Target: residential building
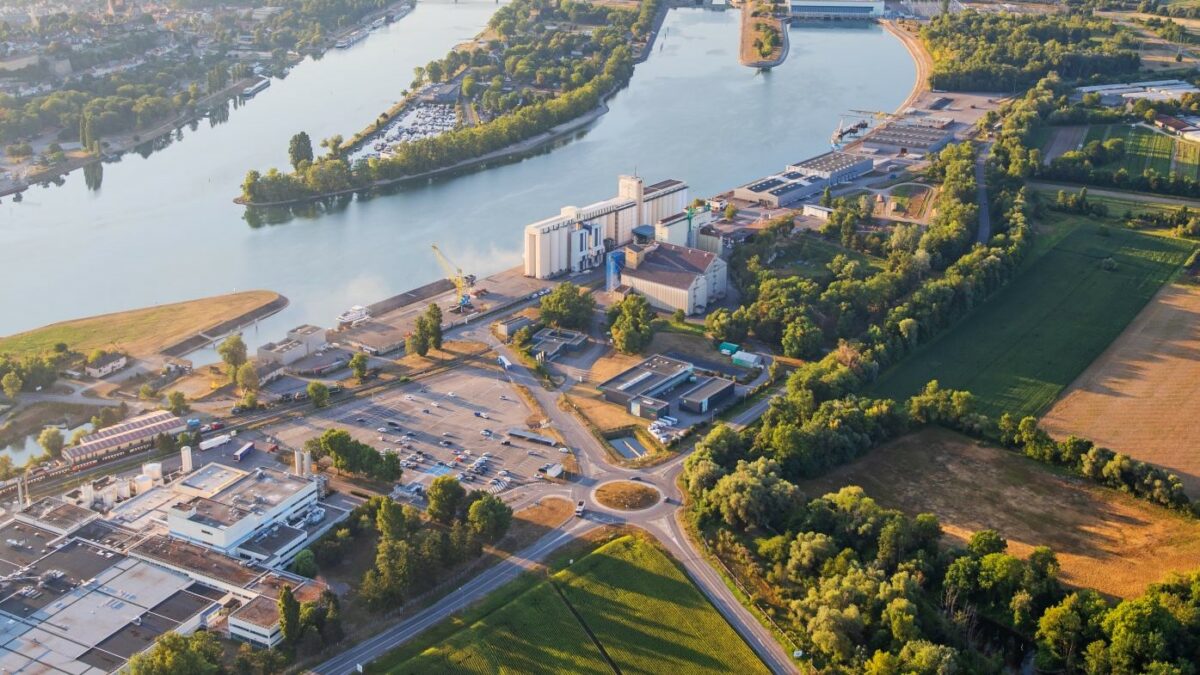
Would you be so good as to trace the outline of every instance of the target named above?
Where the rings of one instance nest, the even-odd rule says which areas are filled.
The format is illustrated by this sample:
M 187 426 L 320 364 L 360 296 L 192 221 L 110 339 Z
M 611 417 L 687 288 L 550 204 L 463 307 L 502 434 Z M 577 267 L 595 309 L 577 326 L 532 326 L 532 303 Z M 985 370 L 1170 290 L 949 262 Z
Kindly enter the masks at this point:
M 90 377 L 99 379 L 107 376 L 125 367 L 128 363 L 128 359 L 126 355 L 121 353 L 114 352 L 112 353 L 106 353 L 91 363 L 86 364 L 84 369 L 86 374 Z

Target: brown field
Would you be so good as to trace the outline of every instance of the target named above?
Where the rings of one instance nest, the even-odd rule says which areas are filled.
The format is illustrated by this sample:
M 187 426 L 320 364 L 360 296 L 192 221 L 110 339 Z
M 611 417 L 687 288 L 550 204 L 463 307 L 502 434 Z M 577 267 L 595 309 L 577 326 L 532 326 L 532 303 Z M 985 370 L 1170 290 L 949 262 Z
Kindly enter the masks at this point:
M 645 421 L 628 413 L 626 409 L 620 405 L 605 401 L 594 387 L 584 384 L 572 388 L 568 395 L 570 400 L 591 423 L 605 432 L 636 424 L 644 424 Z
M 1104 488 L 1059 475 L 1032 460 L 941 429 L 927 429 L 877 448 L 865 458 L 819 479 L 800 484 L 807 495 L 820 495 L 847 485 L 858 485 L 885 507 L 898 508 L 910 514 L 929 512 L 940 518 L 948 543 L 962 544 L 978 529 L 995 529 L 1008 539 L 1010 553 L 1024 557 L 1037 545 L 1051 546 L 1062 565 L 1061 578 L 1067 585 L 1091 587 L 1111 596 L 1133 597 L 1172 572 L 1200 568 L 1200 522 Z
M 1200 452 L 1196 448 L 1196 421 L 1200 416 L 1200 287 L 1171 284 L 1165 286 L 1113 343 L 1074 381 L 1044 417 L 1041 424 L 1055 436 L 1077 435 L 1140 460 L 1157 464 L 1178 474 L 1191 497 L 1200 497 Z
M 1054 159 L 1069 151 L 1077 150 L 1084 139 L 1088 128 L 1087 126 L 1065 126 L 1053 128 L 1050 138 L 1042 150 L 1042 157 L 1043 163 L 1048 165 Z
M 659 496 L 657 490 L 641 484 L 629 481 L 614 481 L 600 486 L 596 491 L 596 499 L 602 504 L 610 508 L 622 510 L 640 510 L 652 506 L 658 502 Z

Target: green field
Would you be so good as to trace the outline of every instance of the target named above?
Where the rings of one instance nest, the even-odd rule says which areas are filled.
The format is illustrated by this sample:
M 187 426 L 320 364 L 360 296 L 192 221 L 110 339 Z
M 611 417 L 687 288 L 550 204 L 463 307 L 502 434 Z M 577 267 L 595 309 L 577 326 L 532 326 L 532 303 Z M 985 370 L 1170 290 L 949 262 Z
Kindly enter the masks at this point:
M 859 263 L 864 271 L 870 268 L 882 270 L 884 266 L 884 260 L 842 246 L 816 236 L 800 236 L 786 245 L 779 253 L 772 265 L 772 269 L 778 270 L 780 276 L 789 276 L 798 275 L 815 279 L 833 276 L 827 266 L 836 256 L 841 255 Z
M 1009 286 L 952 329 L 891 370 L 885 372 L 873 388 L 875 394 L 902 399 L 916 392 L 928 381 L 935 378 L 945 387 L 969 390 L 977 396 L 981 411 L 994 416 L 1006 411 L 1019 415 L 1035 415 L 1047 409 L 1059 393 L 1098 356 L 1187 258 L 1194 244 L 1166 237 L 1142 234 L 1116 227 L 1102 228 L 1088 218 L 1052 213 L 1045 220 L 1054 228 L 1041 239 L 1042 254 L 1030 263 Z M 1117 266 L 1112 272 L 1102 268 L 1102 260 L 1112 257 Z
M 768 672 L 752 651 L 671 560 L 654 544 L 634 536 L 625 536 L 605 545 L 560 572 L 500 604 L 485 609 L 469 623 L 450 633 L 443 626 L 435 627 L 426 643 L 405 647 L 385 657 L 368 670 L 374 673 L 613 673 L 613 669 L 595 645 L 598 641 L 607 655 L 622 673 Z
M 1185 141 L 1163 133 L 1140 126 L 1132 127 L 1126 124 L 1095 125 L 1088 128 L 1083 140 L 1084 145 L 1093 141 L 1104 141 L 1111 138 L 1122 138 L 1125 143 L 1125 155 L 1121 161 L 1110 163 L 1104 167 L 1113 170 L 1124 167 L 1131 175 L 1141 175 L 1145 169 L 1151 168 L 1163 175 L 1169 174 L 1172 168 L 1172 157 L 1175 156 L 1175 168 L 1181 174 L 1195 178 L 1200 177 L 1200 144 Z M 1048 134 L 1041 137 L 1041 143 L 1034 147 L 1044 147 L 1049 138 Z

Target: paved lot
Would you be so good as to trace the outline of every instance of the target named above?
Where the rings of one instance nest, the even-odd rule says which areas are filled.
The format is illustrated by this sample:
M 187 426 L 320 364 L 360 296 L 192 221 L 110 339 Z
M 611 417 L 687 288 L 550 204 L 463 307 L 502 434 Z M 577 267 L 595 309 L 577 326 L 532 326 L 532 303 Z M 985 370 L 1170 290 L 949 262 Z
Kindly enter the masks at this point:
M 556 449 L 509 437 L 507 431 L 512 428 L 525 428 L 531 411 L 501 373 L 481 368 L 464 367 L 363 400 L 348 400 L 301 420 L 290 421 L 265 430 L 286 446 L 298 448 L 307 440 L 333 428 L 344 429 L 357 439 L 385 452 L 397 453 L 414 464 L 406 468 L 401 483 L 407 486 L 415 482 L 426 486 L 437 475 L 467 473 L 465 487 L 485 489 L 511 487 L 532 481 L 541 465 L 562 460 Z M 487 470 L 473 476 L 466 469 L 485 453 L 490 453 Z M 492 484 L 493 479 L 506 479 L 504 486 Z

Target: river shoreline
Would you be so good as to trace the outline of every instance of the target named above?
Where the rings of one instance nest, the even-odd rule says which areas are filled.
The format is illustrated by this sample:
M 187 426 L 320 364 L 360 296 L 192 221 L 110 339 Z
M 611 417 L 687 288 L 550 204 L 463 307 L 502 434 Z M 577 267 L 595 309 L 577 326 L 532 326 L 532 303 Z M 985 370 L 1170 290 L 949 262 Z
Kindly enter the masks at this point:
M 11 180 L 7 186 L 0 180 L 0 198 L 21 193 L 36 185 L 50 183 L 61 177 L 91 165 L 119 159 L 121 155 L 136 151 L 138 147 L 155 142 L 203 119 L 204 115 L 200 111 L 235 100 L 249 86 L 260 80 L 260 76 L 251 76 L 231 84 L 219 91 L 205 96 L 195 107 L 195 112 L 180 114 L 144 132 L 133 132 L 104 140 L 107 145 L 100 157 L 89 155 L 78 157 L 70 157 L 65 161 L 36 174 L 33 178 L 21 181 Z M 365 29 L 375 20 L 393 12 L 399 12 L 396 22 L 408 15 L 414 5 L 414 0 L 400 0 L 384 8 L 366 16 L 358 23 L 337 33 L 327 41 L 327 45 L 319 52 L 322 56 L 334 48 L 337 40 L 353 32 Z
M 328 193 L 272 202 L 247 202 L 242 195 L 232 199 L 233 203 L 250 208 L 281 208 L 302 205 L 361 193 L 368 194 L 375 190 L 404 184 L 414 181 L 432 178 L 457 171 L 485 166 L 490 162 L 520 157 L 579 131 L 596 121 L 610 110 L 606 102 L 630 83 L 626 82 L 601 95 L 598 105 L 579 116 L 532 137 L 477 157 L 461 161 L 451 165 L 416 174 L 378 181 L 366 186 L 361 186 Z M 634 66 L 645 62 L 651 53 L 667 14 L 674 6 L 691 7 L 687 4 L 664 2 L 657 14 L 644 47 L 633 60 Z

